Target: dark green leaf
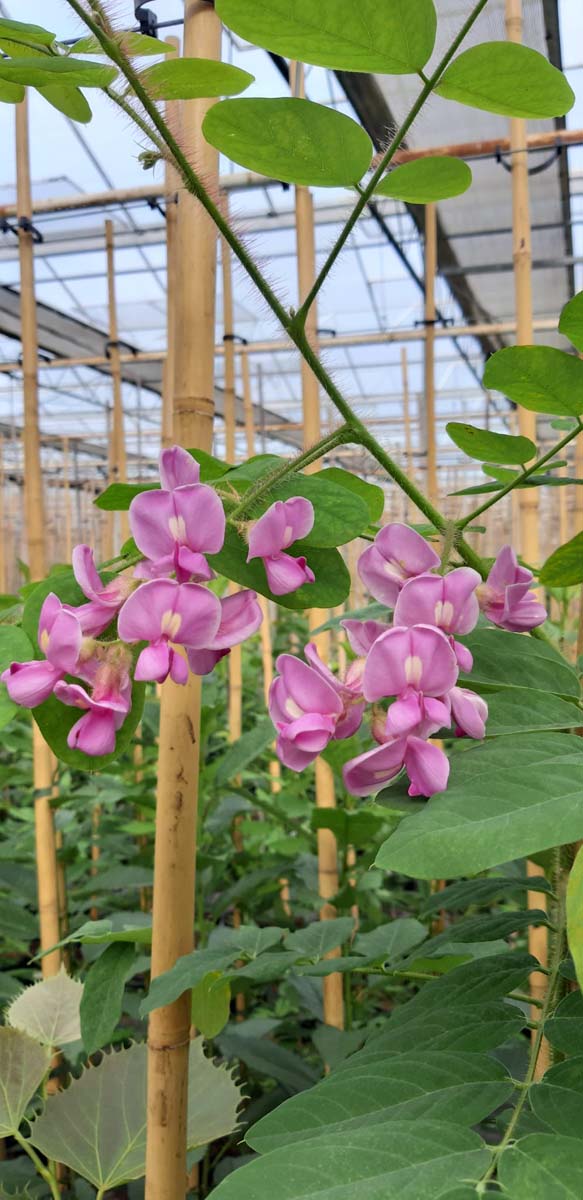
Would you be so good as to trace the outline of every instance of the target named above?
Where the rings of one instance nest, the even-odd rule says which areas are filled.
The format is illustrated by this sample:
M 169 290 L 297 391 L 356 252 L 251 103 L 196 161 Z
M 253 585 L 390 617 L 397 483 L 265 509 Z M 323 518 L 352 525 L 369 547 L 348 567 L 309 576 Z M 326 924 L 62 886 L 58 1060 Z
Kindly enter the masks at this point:
M 421 916 L 429 915 L 443 909 L 448 912 L 465 909 L 471 905 L 488 906 L 496 899 L 527 891 L 539 891 L 547 893 L 552 889 L 544 876 L 539 877 L 499 876 L 494 875 L 489 877 L 457 881 L 438 892 L 433 893 L 423 901 Z
M 462 640 L 473 655 L 473 671 L 464 678 L 469 686 L 480 685 L 479 691 L 488 688 L 498 691 L 502 687 L 532 688 L 536 690 L 580 698 L 580 684 L 576 673 L 559 652 L 550 645 L 540 640 L 492 628 L 479 628 Z
M 241 736 L 227 751 L 219 763 L 215 778 L 218 788 L 232 779 L 253 762 L 273 742 L 275 735 L 273 723 L 268 716 L 261 720 L 249 731 Z
M 108 486 L 94 501 L 96 507 L 104 511 L 124 511 L 128 510 L 133 499 L 144 491 L 159 490 L 159 484 L 137 484 L 115 483 Z
M 0 78 L 15 83 L 19 83 L 28 86 L 41 87 L 57 83 L 68 86 L 96 87 L 101 88 L 110 84 L 117 75 L 117 68 L 88 61 L 76 60 L 70 57 L 43 56 L 21 57 L 13 59 L 0 59 Z
M 174 100 L 235 95 L 245 90 L 254 80 L 254 76 L 239 68 L 225 63 L 199 58 L 181 57 L 158 63 L 144 70 L 140 76 L 141 82 L 155 100 Z
M 483 380 L 486 387 L 498 390 L 514 402 L 531 411 L 562 416 L 576 416 L 583 413 L 583 361 L 576 356 L 554 348 L 545 346 L 515 346 L 499 350 L 489 358 L 486 364 Z
M 492 461 L 503 464 L 525 464 L 536 456 L 536 447 L 530 439 L 520 436 L 511 436 L 477 428 L 469 424 L 451 422 L 446 425 L 446 432 L 455 445 L 469 456 L 483 462 Z
M 486 729 L 486 737 L 513 735 L 541 730 L 565 730 L 574 729 L 583 724 L 583 712 L 579 706 L 550 693 L 527 688 L 506 688 L 506 690 L 487 695 L 489 713 Z
M 225 1033 L 218 1040 L 220 1052 L 228 1059 L 237 1058 L 259 1075 L 275 1079 L 291 1093 L 300 1092 L 316 1083 L 318 1075 L 303 1058 L 268 1039 L 246 1036 L 239 1038 L 235 1034 Z
M 399 0 L 380 5 L 376 0 L 362 0 L 356 7 L 351 0 L 319 0 L 316 13 L 312 0 L 217 0 L 216 7 L 221 20 L 238 35 L 253 43 L 292 59 L 316 65 L 351 71 L 396 74 L 414 73 L 423 67 L 433 52 L 436 29 L 436 16 L 433 0 L 415 0 L 415 5 L 408 5 Z
M 301 98 L 291 97 L 279 99 L 256 99 L 226 100 L 213 105 L 204 118 L 202 130 L 207 141 L 241 166 L 284 182 L 325 187 L 349 186 L 359 181 L 369 168 L 372 152 L 370 140 L 360 125 L 340 112 Z
M 121 1016 L 123 1003 L 124 987 L 135 959 L 134 944 L 119 942 L 108 946 L 91 968 L 86 979 L 80 1008 L 82 1038 L 86 1054 L 89 1056 L 110 1042 Z
M 583 984 L 583 848 L 580 847 L 569 875 L 567 889 L 566 907 L 567 915 L 567 934 L 569 949 L 571 953 L 579 985 Z
M 445 156 L 430 156 L 399 165 L 382 179 L 376 189 L 376 194 L 401 200 L 407 203 L 426 204 L 454 197 L 467 191 L 472 184 L 472 172 L 468 165 L 461 159 Z
M 552 1046 L 566 1055 L 583 1055 L 583 995 L 578 991 L 569 994 L 562 1000 L 551 1019 L 545 1023 L 545 1034 Z
M 579 532 L 569 541 L 552 553 L 543 565 L 540 574 L 541 583 L 552 587 L 570 586 L 583 581 L 583 532 Z
M 352 845 L 356 847 L 370 846 L 378 836 L 383 826 L 387 823 L 388 817 L 386 813 L 364 809 L 359 811 L 353 811 L 342 809 L 328 809 L 316 808 L 312 811 L 311 820 L 311 827 L 315 830 L 322 828 L 330 828 L 342 845 Z
M 92 113 L 89 103 L 81 91 L 77 88 L 69 86 L 61 86 L 57 84 L 37 88 L 38 92 L 54 107 L 72 120 L 85 124 L 91 121 Z
M 307 958 L 314 962 L 318 961 L 351 937 L 354 931 L 354 920 L 350 917 L 314 922 L 302 929 L 288 935 L 285 941 L 285 950 L 292 951 L 297 955 Z
M 330 608 L 338 606 L 346 599 L 350 590 L 350 576 L 342 557 L 336 549 L 310 548 L 307 554 L 308 563 L 316 577 L 315 583 L 304 585 L 295 592 L 287 595 L 275 597 L 267 586 L 264 564 L 259 559 L 246 563 L 248 547 L 232 527 L 227 527 L 224 546 L 220 554 L 208 556 L 210 564 L 217 572 L 242 585 L 253 589 L 284 607 L 296 610 L 308 608 Z M 296 543 L 293 549 L 301 553 L 301 543 Z
M 23 84 L 9 82 L 0 78 L 0 102 L 13 103 L 18 104 L 24 99 L 25 91 Z
M 565 76 L 541 54 L 523 45 L 508 41 L 496 41 L 483 43 L 469 48 L 454 59 L 441 78 L 435 92 L 443 97 L 486 111 L 514 117 L 537 118 L 560 116 L 570 111 L 576 98 Z
M 412 918 L 398 918 L 386 924 L 377 927 L 365 933 L 359 933 L 354 942 L 353 949 L 355 954 L 374 959 L 378 962 L 391 962 L 400 957 L 425 940 L 427 936 L 427 930 L 420 922 Z
M 583 1195 L 583 1143 L 579 1140 L 559 1136 L 552 1134 L 536 1133 L 521 1139 L 503 1153 L 498 1169 L 498 1179 L 503 1185 L 504 1196 L 511 1200 L 576 1200 Z
M 583 1056 L 577 1056 L 555 1065 L 545 1072 L 542 1081 L 532 1088 L 529 1097 L 531 1105 L 536 1116 L 558 1134 L 581 1138 L 581 1114 L 583 1103 Z
M 327 481 L 338 485 L 362 498 L 368 508 L 370 521 L 377 522 L 381 520 L 385 504 L 385 496 L 382 488 L 375 484 L 370 483 L 353 473 L 340 468 L 330 467 L 319 471 L 317 478 L 321 481 Z
M 579 352 L 583 352 L 583 292 L 579 292 L 565 305 L 561 313 L 559 324 L 559 331 L 566 337 Z

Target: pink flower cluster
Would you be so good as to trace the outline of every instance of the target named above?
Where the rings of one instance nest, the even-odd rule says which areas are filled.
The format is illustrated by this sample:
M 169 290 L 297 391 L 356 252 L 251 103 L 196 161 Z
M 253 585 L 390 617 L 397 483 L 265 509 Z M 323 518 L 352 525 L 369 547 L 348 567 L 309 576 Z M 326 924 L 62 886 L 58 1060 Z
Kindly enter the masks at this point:
M 359 574 L 373 597 L 394 611 L 392 622 L 346 620 L 342 622 L 355 657 L 342 680 L 337 678 L 320 659 L 314 643 L 305 648 L 306 663 L 288 654 L 280 656 L 270 695 L 270 714 L 277 731 L 277 752 L 283 764 L 299 772 L 311 763 L 332 739 L 346 739 L 360 728 L 367 703 L 372 705 L 371 733 L 377 745 L 345 764 L 343 775 L 348 792 L 364 796 L 378 791 L 405 768 L 410 780 L 409 795 L 430 796 L 448 786 L 449 762 L 441 747 L 429 741 L 439 730 L 453 728 L 457 735 L 483 739 L 488 712 L 487 703 L 471 690 L 458 685 L 459 671 L 470 672 L 474 661 L 468 649 L 456 639 L 474 630 L 481 610 L 496 625 L 512 631 L 528 631 L 543 622 L 547 614 L 530 589 L 533 574 L 519 565 L 511 547 L 503 547 L 485 583 L 474 569 L 460 566 L 443 576 L 435 573 L 440 566 L 439 556 L 424 538 L 406 525 L 394 524 L 384 527 L 359 559 Z M 389 701 L 386 710 L 379 702 Z
M 33 709 L 54 694 L 60 701 L 85 712 L 69 732 L 68 745 L 95 756 L 114 752 L 116 734 L 131 708 L 132 645 L 142 644 L 133 672 L 135 680 L 163 682 L 169 675 L 177 684 L 186 684 L 189 670 L 198 675 L 209 674 L 220 659 L 259 628 L 263 616 L 254 590 L 241 590 L 220 600 L 206 585 L 214 576 L 206 556 L 220 552 L 225 538 L 225 515 L 220 499 L 212 488 L 200 483 L 200 468 L 188 451 L 175 446 L 160 453 L 161 488 L 140 493 L 131 503 L 129 514 L 131 533 L 143 558 L 133 573 L 127 571 L 104 585 L 97 571 L 91 548 L 82 544 L 73 551 L 73 573 L 88 602 L 77 607 L 65 605 L 52 593 L 45 599 L 39 618 L 38 643 L 45 659 L 13 664 L 1 676 L 14 702 Z M 284 502 L 276 502 L 252 528 L 249 540 L 249 559 L 260 557 L 264 562 L 269 584 L 276 595 L 290 592 L 315 578 L 304 560 L 284 553 L 294 541 L 309 534 L 314 520 L 312 504 L 299 496 Z M 117 619 L 115 640 L 99 640 Z

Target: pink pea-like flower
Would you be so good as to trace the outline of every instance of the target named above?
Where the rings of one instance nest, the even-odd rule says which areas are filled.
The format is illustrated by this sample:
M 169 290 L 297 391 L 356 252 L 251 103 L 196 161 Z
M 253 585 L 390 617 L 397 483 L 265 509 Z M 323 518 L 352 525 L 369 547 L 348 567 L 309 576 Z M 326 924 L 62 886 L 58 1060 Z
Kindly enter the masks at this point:
M 424 574 L 405 582 L 396 601 L 394 613 L 395 626 L 411 626 L 421 624 L 434 625 L 450 637 L 460 668 L 467 672 L 472 668 L 473 660 L 469 650 L 454 639 L 453 635 L 470 633 L 475 627 L 479 617 L 479 606 L 476 590 L 481 581 L 480 574 L 469 567 L 459 567 L 444 576 Z
M 38 630 L 38 644 L 46 659 L 21 663 L 11 663 L 1 676 L 2 681 L 6 684 L 9 696 L 16 703 L 24 707 L 33 708 L 41 704 L 52 694 L 56 684 L 67 673 L 74 673 L 83 641 L 83 634 L 81 626 L 73 611 L 66 610 L 57 596 L 52 593 L 46 597 L 41 609 Z
M 250 529 L 247 562 L 257 558 L 263 559 L 269 587 L 274 595 L 283 595 L 293 592 L 306 583 L 314 583 L 315 577 L 308 565 L 305 557 L 295 557 L 284 553 L 292 544 L 308 535 L 314 525 L 314 511 L 311 502 L 301 497 L 294 497 L 285 501 L 276 501 Z
M 220 625 L 212 641 L 207 647 L 200 649 L 187 649 L 187 656 L 190 669 L 194 674 L 202 676 L 210 673 L 218 662 L 229 653 L 232 646 L 239 644 L 256 632 L 262 621 L 262 612 L 255 592 L 251 590 L 243 590 L 226 597 L 220 601 L 221 609 Z
M 341 626 L 345 630 L 351 648 L 356 655 L 366 657 L 377 638 L 391 627 L 389 624 L 370 619 L 362 621 L 350 618 L 341 621 Z
M 396 737 L 350 760 L 343 768 L 343 777 L 346 788 L 352 795 L 363 796 L 375 793 L 398 776 L 404 767 L 410 779 L 409 796 L 430 796 L 445 789 L 449 778 L 449 761 L 441 749 L 415 734 L 404 737 Z
M 313 762 L 334 736 L 338 722 L 344 711 L 342 701 L 337 691 L 317 670 L 291 655 L 285 654 L 278 657 L 276 666 L 279 674 L 274 680 L 269 694 L 269 712 L 279 736 L 276 745 L 277 753 L 284 765 L 296 771 L 301 771 Z
M 363 690 L 365 698 L 371 702 L 388 697 L 409 695 L 410 691 L 420 692 L 429 697 L 441 697 L 456 684 L 458 673 L 456 657 L 447 637 L 437 628 L 427 625 L 416 625 L 410 628 L 395 627 L 380 636 L 374 643 L 368 655 L 364 672 Z
M 74 725 L 68 734 L 67 743 L 71 749 L 78 749 L 91 756 L 98 756 L 113 753 L 115 748 L 116 733 L 123 723 L 131 707 L 131 681 L 129 675 L 130 658 L 128 652 L 116 646 L 103 648 L 99 657 L 99 650 L 94 662 L 92 694 L 81 686 L 60 681 L 55 688 L 55 696 L 66 705 L 85 710 L 85 714 Z
M 350 737 L 357 731 L 361 724 L 365 706 L 362 688 L 364 660 L 358 659 L 350 663 L 342 679 L 338 679 L 321 659 L 315 643 L 310 643 L 305 646 L 304 654 L 309 664 L 335 691 L 342 704 L 342 713 L 336 724 L 333 738 L 340 740 Z
M 395 604 L 401 588 L 407 579 L 433 570 L 440 565 L 440 559 L 437 553 L 419 533 L 404 524 L 394 523 L 382 528 L 376 536 L 373 544 L 364 551 L 358 560 L 358 571 L 363 582 L 373 597 L 378 601 L 392 608 Z
M 72 563 L 75 579 L 90 603 L 78 607 L 64 606 L 65 610 L 73 613 L 78 619 L 85 634 L 92 637 L 96 637 L 105 630 L 115 617 L 125 600 L 136 585 L 127 575 L 121 575 L 104 585 L 95 566 L 93 550 L 87 545 L 81 544 L 73 548 Z
M 478 588 L 478 597 L 480 606 L 489 620 L 498 626 L 511 632 L 526 632 L 542 624 L 547 619 L 547 611 L 530 588 L 533 578 L 532 572 L 526 568 L 519 565 L 514 550 L 507 544 L 499 552 L 485 583 Z
M 185 582 L 191 579 L 208 580 L 214 575 L 204 555 L 220 552 L 223 544 L 225 531 L 225 514 L 220 500 L 211 487 L 198 483 L 199 468 L 189 454 L 178 446 L 161 452 L 160 471 L 163 489 L 144 492 L 135 497 L 130 506 L 129 517 L 131 531 L 139 549 L 149 561 L 140 565 L 136 572 L 137 577 L 158 578 L 175 572 L 178 582 Z
M 127 643 L 146 641 L 150 644 L 139 654 L 134 677 L 138 680 L 152 680 L 162 683 L 170 673 L 176 683 L 186 684 L 188 676 L 187 661 L 172 648 L 172 643 L 201 650 L 209 645 L 217 633 L 221 619 L 221 606 L 217 597 L 207 589 L 195 583 L 180 584 L 173 580 L 155 580 L 141 586 L 128 598 L 119 615 L 118 630 L 120 638 Z
M 455 686 L 449 694 L 453 723 L 455 724 L 457 736 L 467 736 L 473 739 L 480 740 L 485 737 L 485 728 L 488 717 L 488 705 L 484 699 L 469 689 Z

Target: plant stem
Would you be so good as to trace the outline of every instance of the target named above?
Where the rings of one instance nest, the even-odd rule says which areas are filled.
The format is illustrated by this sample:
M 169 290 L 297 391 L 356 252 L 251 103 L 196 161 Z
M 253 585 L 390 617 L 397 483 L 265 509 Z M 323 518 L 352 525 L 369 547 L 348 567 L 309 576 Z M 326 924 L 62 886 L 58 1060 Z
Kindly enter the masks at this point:
M 290 474 L 294 474 L 325 455 L 329 451 L 337 446 L 352 440 L 352 431 L 345 425 L 322 439 L 314 445 L 291 460 L 286 461 L 281 467 L 273 472 L 266 478 L 261 479 L 245 493 L 243 500 L 230 514 L 230 521 L 242 519 L 253 503 L 259 499 Z
M 366 187 L 362 189 L 354 209 L 323 265 L 309 293 L 298 312 L 296 319 L 303 325 L 308 312 L 336 260 L 383 175 L 416 118 L 439 81 L 454 55 L 489 0 L 478 0 L 472 11 L 433 73 L 425 82 L 424 86 L 381 160 Z
M 15 1132 L 13 1136 L 21 1147 L 30 1158 L 34 1165 L 38 1173 L 48 1186 L 51 1192 L 52 1200 L 61 1200 L 61 1196 L 56 1178 L 39 1156 L 30 1144 L 19 1132 Z
M 579 433 L 583 432 L 583 424 L 579 420 L 577 427 L 571 431 L 545 454 L 535 461 L 533 465 L 524 469 L 522 473 L 499 490 L 488 500 L 456 524 L 461 531 L 469 524 L 530 477 L 574 439 Z

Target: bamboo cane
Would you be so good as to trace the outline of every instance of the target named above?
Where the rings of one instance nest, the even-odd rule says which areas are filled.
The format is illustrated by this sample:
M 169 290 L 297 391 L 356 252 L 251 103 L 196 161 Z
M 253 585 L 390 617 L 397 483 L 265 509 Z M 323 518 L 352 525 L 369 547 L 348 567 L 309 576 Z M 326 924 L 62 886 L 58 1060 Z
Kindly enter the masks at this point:
M 166 158 L 164 184 L 166 199 L 165 217 L 166 228 L 167 283 L 166 290 L 167 305 L 166 326 L 167 331 L 166 356 L 163 363 L 161 438 L 162 448 L 171 446 L 173 442 L 173 387 L 175 367 L 176 328 L 175 315 L 175 305 L 177 270 L 177 229 L 178 209 L 177 198 L 181 183 L 180 178 L 172 162 Z M 171 100 L 165 104 L 165 118 L 169 127 L 177 137 L 181 135 L 181 107 L 179 101 Z M 175 37 L 169 37 L 165 40 L 179 55 L 180 41 Z
M 5 475 L 4 466 L 5 456 L 4 437 L 0 434 L 0 594 L 6 593 L 7 588 L 7 584 L 6 580 L 7 576 L 6 568 L 7 560 L 6 546 L 7 538 L 7 530 L 5 508 Z
M 109 483 L 126 482 L 127 475 L 120 352 L 115 283 L 114 235 L 112 220 L 108 219 L 105 223 L 109 326 L 109 344 L 108 348 L 113 399 L 111 438 L 109 444 Z M 122 543 L 130 535 L 126 513 L 110 513 L 107 519 L 108 537 L 110 543 L 107 548 L 109 552 L 108 557 L 112 557 L 117 548 L 115 543 L 118 537 Z
M 24 428 L 23 433 L 25 469 L 24 494 L 29 566 L 32 580 L 41 580 L 45 574 L 45 525 L 38 415 L 37 355 L 38 347 L 35 293 L 33 244 L 28 122 L 28 101 L 26 97 L 16 108 L 17 199 L 19 216 L 18 232 L 21 287 L 21 333 L 24 409 Z M 51 753 L 35 722 L 33 726 L 33 778 L 38 901 L 41 949 L 45 950 L 59 941 L 59 891 L 54 820 L 50 799 L 53 786 L 53 770 Z M 44 977 L 50 977 L 59 970 L 61 953 L 57 950 L 41 958 Z
M 298 289 L 300 305 L 306 297 L 315 279 L 316 268 L 313 207 L 312 195 L 307 187 L 295 186 L 296 229 L 298 262 Z M 321 919 L 335 918 L 336 910 L 330 900 L 339 890 L 337 839 L 330 829 L 319 829 L 317 833 L 319 892 L 324 902 L 320 913 Z M 304 445 L 307 449 L 321 437 L 320 395 L 318 382 L 307 363 L 302 359 L 301 369 L 304 430 Z M 344 1025 L 344 1006 L 342 977 L 338 972 L 324 977 L 323 986 L 325 1023 L 342 1029 Z M 334 808 L 336 804 L 332 769 L 319 757 L 315 765 L 316 803 L 319 808 Z M 305 327 L 306 335 L 314 347 L 317 341 L 317 308 L 315 302 L 309 311 Z M 291 64 L 290 81 L 294 95 L 304 94 L 302 64 Z M 314 639 L 323 658 L 327 660 L 329 649 L 329 634 L 318 634 Z M 316 629 L 327 616 L 320 611 L 311 608 L 309 612 L 309 629 Z
M 153 909 L 152 973 L 154 977 L 173 966 L 177 958 L 193 949 L 200 710 L 200 680 L 192 675 L 185 688 L 168 681 L 162 686 L 160 722 Z M 211 450 L 214 407 L 214 324 L 216 257 L 215 229 L 196 200 L 181 192 L 177 218 L 177 250 L 176 337 L 173 412 L 173 436 L 180 445 Z M 148 1037 L 148 1102 L 147 1109 L 146 1200 L 183 1200 L 186 1186 L 186 1137 L 187 1091 L 190 1024 L 190 996 L 187 992 L 174 1003 L 156 1010 L 150 1017 Z M 200 0 L 186 0 L 184 12 L 184 56 L 220 58 L 221 25 L 212 7 Z M 193 100 L 183 104 L 183 137 L 205 180 L 214 188 L 218 179 L 218 154 L 203 140 L 200 129 L 209 101 Z
M 517 331 L 516 340 L 518 345 L 527 345 L 533 342 L 532 287 L 532 261 L 526 128 L 525 120 L 513 117 L 510 121 L 510 138 L 512 158 L 512 171 L 513 251 Z M 538 490 L 526 488 L 518 492 L 518 509 L 521 553 L 528 563 L 536 565 L 539 557 L 538 522 Z M 521 44 L 523 35 L 522 0 L 506 0 L 505 12 L 507 39 Z M 548 940 L 546 928 L 529 928 L 529 950 L 545 968 L 548 960 Z M 520 434 L 536 442 L 537 430 L 536 415 L 519 406 L 518 419 Z M 540 974 L 533 974 L 530 980 L 532 998 L 539 1000 L 544 997 L 546 985 Z M 548 1043 L 544 1041 L 537 1062 L 537 1076 L 542 1075 L 551 1061 Z M 528 892 L 528 907 L 545 907 L 544 898 L 537 893 Z M 527 864 L 528 876 L 540 874 L 537 865 L 529 860 Z M 532 1006 L 533 1021 L 539 1017 L 538 1006 Z
M 407 349 L 404 345 L 401 349 L 401 369 L 403 393 L 403 416 L 405 440 L 405 462 L 407 474 L 410 480 L 414 481 L 413 459 L 411 430 L 408 363 Z M 404 495 L 404 510 L 405 521 L 410 515 L 411 505 L 409 497 Z
M 70 562 L 72 551 L 72 529 L 71 506 L 69 466 L 69 438 L 65 436 L 63 442 L 63 493 L 65 513 L 65 537 L 66 561 Z
M 431 203 L 425 206 L 425 300 L 424 309 L 425 331 L 424 356 L 424 416 L 427 459 L 427 493 L 432 502 L 436 503 L 438 498 L 435 411 L 435 322 L 436 318 L 435 283 L 437 264 L 437 221 L 435 204 Z

